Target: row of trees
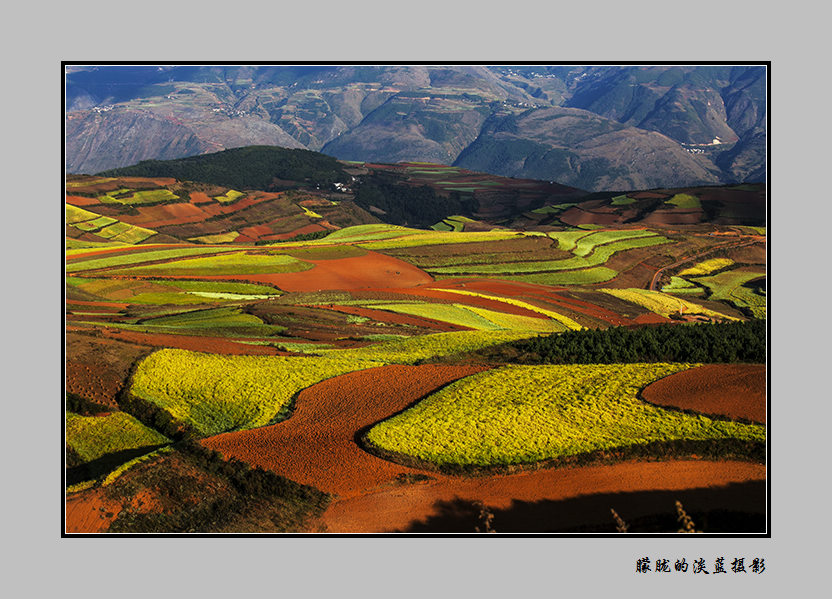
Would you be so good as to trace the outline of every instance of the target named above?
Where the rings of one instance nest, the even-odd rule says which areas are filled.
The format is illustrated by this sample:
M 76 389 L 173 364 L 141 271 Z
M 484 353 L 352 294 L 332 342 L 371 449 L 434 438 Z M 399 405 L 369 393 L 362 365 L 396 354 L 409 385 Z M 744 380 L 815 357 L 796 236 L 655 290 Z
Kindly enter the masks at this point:
M 737 362 L 760 363 L 766 362 L 766 320 L 752 320 L 745 322 L 685 325 L 663 325 L 637 328 L 615 327 L 603 330 L 599 329 L 567 332 L 510 343 L 522 353 L 518 360 L 552 364 L 573 363 L 680 362 L 728 363 Z

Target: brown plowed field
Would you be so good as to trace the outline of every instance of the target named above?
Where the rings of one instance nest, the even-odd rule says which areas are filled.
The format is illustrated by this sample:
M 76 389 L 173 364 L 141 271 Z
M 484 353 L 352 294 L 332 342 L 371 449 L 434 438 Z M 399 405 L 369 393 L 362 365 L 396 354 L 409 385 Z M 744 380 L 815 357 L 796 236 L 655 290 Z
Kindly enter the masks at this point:
M 157 333 L 147 333 L 117 329 L 99 329 L 101 335 L 108 338 L 148 347 L 166 347 L 229 355 L 289 355 L 270 346 L 252 345 L 236 342 L 232 339 L 204 336 L 197 336 Z
M 442 332 L 469 330 L 467 327 L 457 326 L 440 321 L 421 318 L 382 310 L 378 310 L 356 306 L 350 306 L 333 305 L 329 306 L 319 306 L 320 308 L 327 309 L 367 318 L 379 322 L 385 322 L 393 324 L 398 324 L 430 329 Z
M 290 232 L 270 235 L 268 234 L 263 237 L 263 239 L 268 241 L 289 239 L 299 235 L 322 231 L 327 229 L 316 222 L 294 230 Z
M 484 370 L 482 366 L 391 365 L 342 375 L 314 385 L 299 394 L 293 415 L 287 420 L 272 426 L 218 435 L 202 441 L 204 445 L 223 454 L 270 470 L 304 484 L 309 484 L 341 496 L 353 496 L 380 485 L 388 484 L 401 474 L 416 474 L 422 471 L 402 466 L 376 457 L 359 448 L 354 437 L 358 432 L 404 409 L 419 399 L 447 383 Z
M 466 528 L 454 530 L 453 514 L 447 514 L 448 505 L 480 501 L 493 511 L 524 507 L 534 515 L 534 521 L 516 528 L 539 532 L 553 529 L 563 518 L 561 505 L 570 500 L 592 503 L 593 497 L 602 496 L 601 506 L 577 506 L 574 526 L 590 521 L 611 523 L 610 509 L 617 509 L 625 519 L 660 512 L 674 513 L 674 498 L 680 498 L 687 509 L 734 509 L 740 511 L 756 511 L 765 505 L 764 487 L 758 494 L 735 493 L 727 505 L 723 494 L 716 505 L 706 500 L 704 506 L 693 506 L 685 495 L 701 489 L 716 494 L 749 482 L 763 483 L 766 475 L 766 465 L 734 461 L 721 462 L 682 460 L 663 462 L 625 462 L 618 464 L 542 470 L 511 475 L 474 478 L 454 478 L 431 474 L 436 480 L 404 486 L 392 486 L 362 495 L 337 499 L 323 515 L 328 533 L 390 532 L 404 531 L 444 515 L 450 521 L 448 532 L 474 532 L 475 521 Z M 625 510 L 626 495 L 669 490 L 674 493 L 658 506 L 637 505 Z M 513 532 L 501 527 L 500 518 L 495 518 L 494 527 L 498 532 Z M 638 514 L 635 509 L 645 509 L 644 513 Z
M 658 405 L 696 411 L 708 415 L 719 415 L 734 419 L 742 419 L 760 423 L 766 423 L 766 367 L 761 364 L 708 364 L 668 376 L 649 385 L 642 391 L 643 400 Z
M 116 409 L 117 405 L 115 398 L 125 381 L 132 363 L 151 351 L 146 348 L 105 338 L 90 336 L 69 332 L 66 336 L 66 390 L 93 401 Z
M 99 204 L 98 200 L 95 198 L 67 195 L 65 201 L 69 204 L 80 207 L 85 206 L 90 206 Z

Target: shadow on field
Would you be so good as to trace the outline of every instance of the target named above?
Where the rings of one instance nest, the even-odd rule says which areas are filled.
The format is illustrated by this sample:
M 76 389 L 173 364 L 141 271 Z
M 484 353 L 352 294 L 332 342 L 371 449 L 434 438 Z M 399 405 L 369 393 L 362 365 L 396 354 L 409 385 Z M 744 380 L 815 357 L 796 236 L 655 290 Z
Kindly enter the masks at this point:
M 165 445 L 155 445 L 116 452 L 105 455 L 95 460 L 68 468 L 66 470 L 66 484 L 69 486 L 89 480 L 96 479 L 110 473 L 119 466 L 133 459 L 152 452 Z
M 627 492 L 584 496 L 565 500 L 513 501 L 508 509 L 488 509 L 494 516 L 490 526 L 496 533 L 616 533 L 616 525 L 610 510 L 614 509 L 629 526 L 629 533 L 676 533 L 679 528 L 675 503 L 679 500 L 693 521 L 697 531 L 709 533 L 764 533 L 766 525 L 766 490 L 764 481 L 752 481 L 741 483 L 734 483 L 721 487 L 666 491 Z M 440 501 L 435 503 L 435 513 L 425 520 L 413 522 L 407 529 L 397 532 L 428 533 L 473 533 L 481 525 L 480 505 L 475 502 L 458 498 L 452 501 Z

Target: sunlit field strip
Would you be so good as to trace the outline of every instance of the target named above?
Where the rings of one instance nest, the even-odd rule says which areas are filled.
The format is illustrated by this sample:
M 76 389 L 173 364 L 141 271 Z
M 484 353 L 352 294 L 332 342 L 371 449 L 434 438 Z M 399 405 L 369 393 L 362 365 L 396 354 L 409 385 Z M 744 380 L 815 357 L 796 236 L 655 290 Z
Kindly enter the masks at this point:
M 206 436 L 228 431 L 264 426 L 277 417 L 289 404 L 297 392 L 319 381 L 352 371 L 377 366 L 377 362 L 328 357 L 224 356 L 170 349 L 163 349 L 152 354 L 140 362 L 133 377 L 131 392 L 165 410 L 178 421 L 189 424 L 201 434 Z
M 157 274 L 163 276 L 199 276 L 230 275 L 245 274 L 298 272 L 311 269 L 315 265 L 298 260 L 287 255 L 265 255 L 240 252 L 207 257 L 182 259 L 163 263 L 116 270 L 112 274 Z
M 733 439 L 761 442 L 765 440 L 765 427 L 713 420 L 705 417 L 661 409 L 641 402 L 635 394 L 650 382 L 693 366 L 686 364 L 616 364 L 612 365 L 508 366 L 474 375 L 453 383 L 404 412 L 373 427 L 366 436 L 370 443 L 385 450 L 414 457 L 440 465 L 462 465 L 485 466 L 529 463 L 634 445 L 681 440 L 710 440 Z
M 83 416 L 70 412 L 66 412 L 66 442 L 76 452 L 83 462 L 90 462 L 108 454 L 145 447 L 151 448 L 170 442 L 166 437 L 142 424 L 132 416 L 123 412 L 116 412 L 103 416 Z
M 487 241 L 496 241 L 526 236 L 542 236 L 542 233 L 534 232 L 522 232 L 503 230 L 477 232 L 427 231 L 416 235 L 412 235 L 386 240 L 363 243 L 359 246 L 369 250 L 380 250 L 424 246 Z
M 509 304 L 542 314 L 559 322 L 569 329 L 574 330 L 579 330 L 583 328 L 580 324 L 569 318 L 556 312 L 535 305 L 521 300 L 465 290 L 457 289 L 437 289 L 440 291 L 462 295 L 474 296 Z
M 711 289 L 710 299 L 730 301 L 739 307 L 745 307 L 751 309 L 756 318 L 766 318 L 766 298 L 743 285 L 748 282 L 766 275 L 765 271 L 725 271 L 712 276 L 698 277 L 691 279 Z
M 240 248 L 192 247 L 177 249 L 142 251 L 101 258 L 102 257 L 91 257 L 87 259 L 80 258 L 69 262 L 66 267 L 66 272 L 74 272 L 129 265 L 152 261 L 172 259 L 203 254 L 228 252 L 236 250 Z
M 699 263 L 692 267 L 683 270 L 678 273 L 679 277 L 690 276 L 706 275 L 731 265 L 735 262 L 728 258 L 714 258 Z
M 415 303 L 376 304 L 371 307 L 375 309 L 383 310 L 431 319 L 476 330 L 499 330 L 503 328 L 493 322 L 469 310 L 465 306 L 454 304 L 428 303 Z
M 600 291 L 641 306 L 657 314 L 667 317 L 673 314 L 697 314 L 729 320 L 739 320 L 739 319 L 711 310 L 692 302 L 656 291 L 629 288 L 631 289 L 600 289 Z
M 593 268 L 565 271 L 542 273 L 538 273 L 523 275 L 500 275 L 499 279 L 552 286 L 583 285 L 595 284 L 608 281 L 618 276 L 618 272 L 606 267 L 593 267 Z
M 383 363 L 411 364 L 424 360 L 477 350 L 485 347 L 536 336 L 534 331 L 458 331 L 423 335 L 400 340 L 390 341 L 359 348 L 340 350 L 326 350 L 319 352 L 323 355 L 353 360 L 373 360 Z
M 577 256 L 584 257 L 588 255 L 598 246 L 622 240 L 657 236 L 657 234 L 648 230 L 635 230 L 607 231 L 593 232 L 577 241 L 573 253 Z
M 483 274 L 504 275 L 549 272 L 565 270 L 575 270 L 604 265 L 615 253 L 640 248 L 653 246 L 672 242 L 668 239 L 660 236 L 653 236 L 643 238 L 619 241 L 596 247 L 595 251 L 587 257 L 578 256 L 562 260 L 554 260 L 531 262 L 521 262 L 430 268 L 424 268 L 428 273 L 440 275 L 468 275 Z

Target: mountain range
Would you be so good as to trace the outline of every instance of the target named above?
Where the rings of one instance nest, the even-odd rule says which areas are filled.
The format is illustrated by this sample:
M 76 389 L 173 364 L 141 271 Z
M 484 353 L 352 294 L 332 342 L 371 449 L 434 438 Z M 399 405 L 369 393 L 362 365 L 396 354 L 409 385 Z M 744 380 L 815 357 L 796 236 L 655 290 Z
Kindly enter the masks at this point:
M 66 67 L 66 172 L 94 173 L 151 159 L 172 159 L 251 145 L 269 145 L 318 151 L 339 159 L 366 162 L 432 162 L 510 177 L 546 180 L 590 191 L 672 187 L 765 181 L 766 171 L 766 67 L 761 65 L 675 66 L 499 66 L 451 65 L 364 66 L 326 65 L 270 66 L 75 66 Z

